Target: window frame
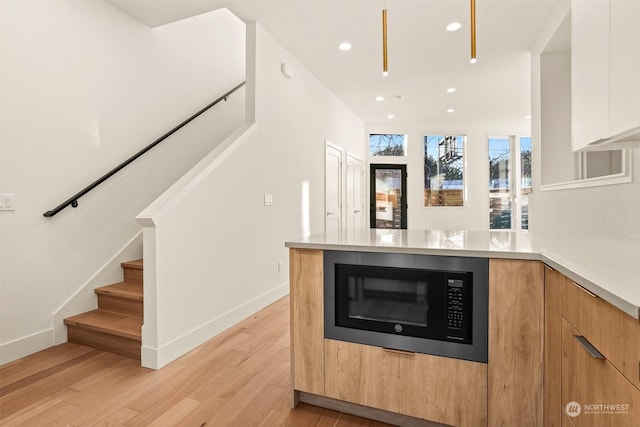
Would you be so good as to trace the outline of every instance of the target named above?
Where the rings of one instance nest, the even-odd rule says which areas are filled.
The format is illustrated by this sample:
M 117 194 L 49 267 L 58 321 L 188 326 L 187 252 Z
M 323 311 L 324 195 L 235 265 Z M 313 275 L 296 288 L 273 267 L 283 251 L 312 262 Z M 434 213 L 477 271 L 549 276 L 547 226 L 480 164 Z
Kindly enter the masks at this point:
M 438 209 L 458 209 L 467 207 L 468 197 L 468 186 L 466 178 L 468 171 L 468 162 L 466 154 L 468 150 L 468 132 L 422 132 L 422 183 L 421 200 L 420 205 L 423 210 Z M 462 137 L 462 190 L 462 205 L 425 205 L 426 179 L 427 181 L 426 170 L 427 146 L 426 137 L 446 137 L 449 136 Z

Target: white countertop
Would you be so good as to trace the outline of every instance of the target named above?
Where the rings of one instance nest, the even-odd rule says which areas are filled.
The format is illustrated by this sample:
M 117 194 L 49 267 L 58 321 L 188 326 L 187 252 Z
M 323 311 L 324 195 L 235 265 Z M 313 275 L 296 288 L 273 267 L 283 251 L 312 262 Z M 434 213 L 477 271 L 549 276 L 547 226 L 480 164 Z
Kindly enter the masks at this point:
M 286 247 L 332 250 L 423 254 L 533 260 L 539 260 L 562 273 L 577 283 L 633 317 L 640 319 L 640 237 L 628 235 L 609 236 L 556 234 L 548 235 L 529 232 L 489 231 L 394 230 L 385 229 L 364 229 L 342 233 L 328 234 L 322 233 L 287 242 Z

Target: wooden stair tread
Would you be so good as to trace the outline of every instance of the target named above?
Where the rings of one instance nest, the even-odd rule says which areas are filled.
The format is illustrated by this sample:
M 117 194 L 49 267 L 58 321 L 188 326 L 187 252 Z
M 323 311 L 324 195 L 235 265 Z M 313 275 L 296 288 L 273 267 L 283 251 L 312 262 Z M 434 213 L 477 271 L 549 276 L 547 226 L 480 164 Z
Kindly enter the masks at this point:
M 121 265 L 124 268 L 136 269 L 141 270 L 143 269 L 143 261 L 144 260 L 141 259 L 137 260 L 130 261 L 124 262 L 122 262 Z
M 121 282 L 101 287 L 95 289 L 96 294 L 101 295 L 107 295 L 130 300 L 143 301 L 143 288 L 142 284 L 125 282 Z
M 139 341 L 141 341 L 141 336 L 142 318 L 104 310 L 97 309 L 64 319 L 64 323 L 69 326 L 73 326 L 88 330 L 93 330 Z

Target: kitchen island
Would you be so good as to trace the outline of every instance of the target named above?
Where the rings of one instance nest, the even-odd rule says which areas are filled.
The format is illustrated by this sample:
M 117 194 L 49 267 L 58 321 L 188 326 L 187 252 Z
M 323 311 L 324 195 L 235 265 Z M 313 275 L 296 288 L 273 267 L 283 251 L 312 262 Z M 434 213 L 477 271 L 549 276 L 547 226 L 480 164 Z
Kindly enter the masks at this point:
M 614 380 L 633 409 L 615 419 L 615 425 L 634 425 L 640 418 L 640 271 L 640 241 L 630 235 L 613 241 L 586 236 L 545 236 L 524 232 L 496 232 L 368 229 L 346 234 L 320 234 L 285 243 L 290 249 L 292 376 L 292 407 L 301 401 L 400 425 L 559 425 L 567 402 L 605 398 L 592 393 L 599 388 L 566 376 L 571 374 L 579 378 L 579 370 L 569 369 L 584 355 L 570 346 L 576 340 L 561 337 L 569 322 L 606 355 L 606 363 L 588 369 L 601 369 L 603 386 Z M 485 363 L 396 348 L 333 339 L 326 335 L 326 254 L 341 252 L 360 254 L 391 254 L 435 259 L 482 258 L 488 261 L 488 356 Z M 608 324 L 623 330 L 622 335 L 601 333 L 592 328 L 601 319 L 591 319 L 588 309 Z M 603 418 L 591 414 L 586 425 L 602 425 Z
M 489 231 L 396 230 L 374 229 L 363 229 L 346 233 L 318 234 L 285 243 L 288 248 L 423 254 L 529 260 L 538 260 L 558 271 L 599 297 L 631 316 L 640 319 L 640 237 L 623 234 L 616 236 L 604 236 L 586 233 L 578 235 L 548 234 L 538 234 L 529 232 Z

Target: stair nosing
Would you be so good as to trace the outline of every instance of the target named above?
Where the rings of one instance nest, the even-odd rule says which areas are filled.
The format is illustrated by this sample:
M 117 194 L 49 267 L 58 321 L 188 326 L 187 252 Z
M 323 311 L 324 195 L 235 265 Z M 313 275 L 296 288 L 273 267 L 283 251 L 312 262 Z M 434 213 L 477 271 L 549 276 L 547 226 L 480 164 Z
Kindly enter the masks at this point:
M 122 268 L 127 268 L 137 270 L 143 270 L 143 266 L 142 259 L 138 260 L 137 260 L 122 262 L 121 265 Z
M 99 295 L 106 295 L 113 296 L 124 299 L 136 301 L 143 301 L 143 294 L 138 295 L 129 293 L 121 292 L 118 288 L 110 289 L 109 288 L 114 285 L 125 284 L 130 284 L 133 286 L 141 286 L 138 284 L 133 284 L 129 282 L 123 282 L 125 281 L 99 287 L 94 289 L 94 292 Z

